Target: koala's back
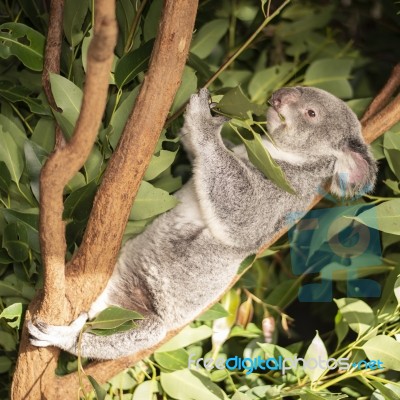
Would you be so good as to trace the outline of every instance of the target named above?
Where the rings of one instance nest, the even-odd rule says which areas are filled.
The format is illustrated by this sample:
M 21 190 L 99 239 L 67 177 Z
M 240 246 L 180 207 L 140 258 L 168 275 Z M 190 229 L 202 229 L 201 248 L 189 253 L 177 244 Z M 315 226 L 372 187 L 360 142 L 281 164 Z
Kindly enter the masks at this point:
M 152 311 L 164 320 L 166 325 L 173 321 L 173 326 L 169 326 L 170 330 L 179 325 L 194 313 L 200 313 L 209 299 L 220 295 L 221 287 L 227 286 L 236 272 L 242 260 L 246 257 L 247 253 L 239 248 L 225 245 L 213 237 L 202 218 L 192 182 L 190 180 L 176 195 L 180 202 L 174 209 L 159 217 L 140 235 L 128 241 L 123 248 L 117 264 L 117 274 L 113 277 L 114 298 L 118 304 L 118 298 L 127 299 L 132 297 L 132 286 L 139 285 L 151 302 Z

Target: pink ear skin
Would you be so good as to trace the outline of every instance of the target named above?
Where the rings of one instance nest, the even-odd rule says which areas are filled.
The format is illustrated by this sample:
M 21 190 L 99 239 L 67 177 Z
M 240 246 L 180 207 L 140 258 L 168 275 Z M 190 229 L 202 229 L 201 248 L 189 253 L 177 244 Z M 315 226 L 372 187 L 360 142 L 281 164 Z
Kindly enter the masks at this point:
M 344 197 L 349 198 L 362 195 L 369 192 L 373 189 L 376 177 L 376 163 L 367 151 L 365 152 L 365 156 L 358 152 L 346 149 L 348 150 L 341 152 L 336 162 L 331 185 L 331 192 L 339 197 Z

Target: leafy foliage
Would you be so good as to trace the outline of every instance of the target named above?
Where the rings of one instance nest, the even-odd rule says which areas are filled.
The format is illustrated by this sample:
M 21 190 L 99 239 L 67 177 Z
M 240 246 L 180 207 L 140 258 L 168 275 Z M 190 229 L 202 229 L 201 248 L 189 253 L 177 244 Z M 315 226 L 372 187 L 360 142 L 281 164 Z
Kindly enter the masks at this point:
M 374 155 L 380 162 L 380 181 L 373 196 L 363 196 L 345 210 L 335 206 L 338 201 L 327 196 L 322 207 L 331 207 L 320 222 L 327 230 L 338 220 L 342 221 L 327 237 L 315 233 L 310 239 L 310 264 L 327 253 L 329 239 L 357 226 L 356 222 L 379 229 L 383 252 L 372 264 L 346 266 L 334 259 L 308 273 L 295 274 L 291 263 L 288 239 L 284 238 L 261 258 L 248 260 L 243 269 L 253 265 L 233 290 L 147 360 L 115 377 L 102 387 L 89 377 L 95 391 L 86 398 L 181 399 L 223 399 L 246 400 L 286 398 L 303 399 L 325 399 L 360 398 L 399 399 L 400 366 L 399 291 L 399 230 L 400 128 L 398 124 L 373 144 Z M 267 100 L 273 91 L 285 85 L 312 85 L 328 90 L 348 102 L 360 114 L 385 78 L 392 63 L 399 58 L 399 48 L 392 45 L 399 23 L 392 2 L 382 1 L 378 23 L 366 16 L 376 11 L 372 2 L 355 1 L 348 7 L 335 3 L 298 1 L 289 4 L 268 23 L 255 40 L 245 42 L 275 9 L 276 5 L 265 0 L 226 0 L 219 2 L 201 2 L 194 36 L 182 83 L 173 105 L 167 131 L 162 134 L 130 215 L 124 239 L 140 233 L 155 217 L 177 204 L 173 194 L 188 177 L 189 166 L 179 147 L 177 135 L 181 121 L 182 107 L 195 90 L 209 82 L 214 101 L 219 102 L 219 111 L 234 118 L 224 127 L 223 136 L 235 143 L 244 142 L 254 164 L 276 183 L 290 190 L 282 174 L 260 143 L 265 131 L 264 111 Z M 92 4 L 87 0 L 65 1 L 62 75 L 51 75 L 51 89 L 59 110 L 51 112 L 41 87 L 44 41 L 48 11 L 41 0 L 6 1 L 0 4 L 0 238 L 0 347 L 4 352 L 0 356 L 1 398 L 6 398 L 24 310 L 43 280 L 38 233 L 39 171 L 54 146 L 55 122 L 59 124 L 65 136 L 70 139 L 79 113 L 86 70 L 86 55 L 92 32 Z M 162 0 L 149 1 L 139 16 L 134 0 L 117 0 L 117 17 L 120 31 L 110 83 L 109 101 L 98 138 L 86 163 L 65 189 L 64 210 L 69 258 L 80 243 L 96 190 L 136 98 L 149 60 L 162 6 Z M 286 371 L 256 368 L 248 375 L 244 364 L 233 370 L 216 368 L 207 358 L 226 360 L 235 356 L 252 359 L 259 357 L 348 358 L 351 366 L 342 372 L 325 368 L 312 369 L 299 365 Z M 98 334 L 107 334 L 119 329 L 134 329 L 134 320 L 141 317 L 134 313 L 113 310 L 91 324 Z M 325 303 L 301 303 L 298 299 L 300 287 L 306 283 L 323 283 L 328 281 L 336 300 Z M 367 275 L 383 288 L 380 297 L 362 299 L 348 296 L 347 283 Z M 354 367 L 360 360 L 381 360 L 386 369 L 378 370 Z M 73 371 L 77 363 L 69 361 L 60 369 Z M 189 361 L 201 358 L 205 361 L 189 368 Z M 359 34 L 348 28 L 358 23 Z M 373 256 L 365 253 L 365 261 Z

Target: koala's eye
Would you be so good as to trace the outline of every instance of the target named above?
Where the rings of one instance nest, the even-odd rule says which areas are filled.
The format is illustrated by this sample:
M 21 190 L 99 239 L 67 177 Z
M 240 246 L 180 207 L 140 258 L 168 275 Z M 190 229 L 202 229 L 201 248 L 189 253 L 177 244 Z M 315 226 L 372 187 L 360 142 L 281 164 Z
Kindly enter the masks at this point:
M 309 117 L 314 118 L 316 115 L 315 111 L 311 109 L 307 110 L 307 113 Z

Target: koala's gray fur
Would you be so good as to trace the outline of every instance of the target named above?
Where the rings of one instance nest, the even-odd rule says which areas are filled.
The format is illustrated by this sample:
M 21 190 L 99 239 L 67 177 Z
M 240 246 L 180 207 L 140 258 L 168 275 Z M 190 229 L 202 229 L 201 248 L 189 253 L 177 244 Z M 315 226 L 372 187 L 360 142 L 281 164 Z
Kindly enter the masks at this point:
M 282 168 L 296 195 L 287 193 L 268 180 L 248 160 L 242 145 L 230 151 L 224 146 L 220 134 L 225 118 L 211 115 L 209 105 L 209 92 L 204 89 L 192 96 L 186 111 L 182 142 L 194 161 L 194 176 L 176 195 L 181 202 L 175 208 L 156 219 L 142 234 L 127 242 L 122 250 L 114 272 L 105 290 L 88 312 L 68 326 L 51 326 L 38 321 L 29 325 L 31 341 L 36 346 L 55 345 L 76 355 L 78 333 L 88 317 L 92 317 L 111 304 L 131 308 L 143 313 L 146 317 L 136 329 L 104 337 L 83 333 L 81 355 L 92 358 L 111 359 L 134 353 L 158 343 L 170 330 L 181 327 L 189 322 L 209 304 L 221 296 L 235 275 L 242 260 L 256 251 L 286 224 L 286 217 L 292 212 L 304 212 L 319 189 L 331 180 L 331 191 L 339 195 L 351 196 L 372 188 L 375 181 L 376 165 L 367 146 L 362 139 L 360 125 L 355 115 L 343 102 L 332 95 L 319 89 L 297 87 L 282 89 L 274 93 L 270 101 L 271 106 L 267 115 L 269 131 L 277 146 L 265 140 L 265 145 Z

